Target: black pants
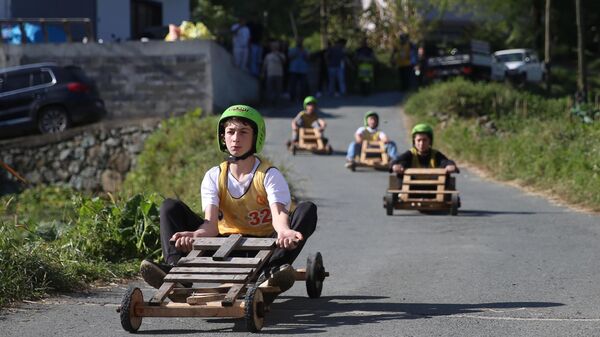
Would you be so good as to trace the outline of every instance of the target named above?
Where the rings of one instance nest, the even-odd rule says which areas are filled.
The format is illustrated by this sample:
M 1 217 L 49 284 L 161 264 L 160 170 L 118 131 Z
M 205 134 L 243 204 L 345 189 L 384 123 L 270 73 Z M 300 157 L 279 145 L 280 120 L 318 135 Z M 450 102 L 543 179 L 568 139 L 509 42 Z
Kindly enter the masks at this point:
M 198 229 L 204 221 L 185 204 L 181 201 L 172 199 L 166 199 L 162 204 L 160 208 L 160 234 L 163 253 L 167 264 L 172 265 L 176 265 L 178 260 L 185 254 L 175 249 L 176 248 L 168 243 L 174 233 L 184 231 L 194 231 Z M 291 264 L 297 258 L 306 242 L 315 230 L 317 221 L 317 206 L 311 202 L 300 202 L 290 216 L 290 228 L 301 233 L 304 238 L 294 250 L 287 250 L 280 248 L 276 248 L 267 265 L 267 269 L 285 264 Z M 276 232 L 273 237 L 276 237 Z

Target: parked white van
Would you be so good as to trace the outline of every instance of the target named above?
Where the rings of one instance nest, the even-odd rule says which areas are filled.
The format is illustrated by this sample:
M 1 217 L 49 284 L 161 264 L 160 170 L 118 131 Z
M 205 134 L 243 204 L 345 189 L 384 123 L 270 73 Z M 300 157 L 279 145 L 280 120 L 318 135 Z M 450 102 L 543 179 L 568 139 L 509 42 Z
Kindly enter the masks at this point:
M 506 79 L 512 80 L 518 83 L 526 82 L 541 82 L 545 76 L 545 68 L 544 63 L 540 61 L 535 51 L 528 49 L 510 49 L 497 51 L 493 54 L 492 63 L 492 72 L 491 76 L 492 80 L 502 81 Z

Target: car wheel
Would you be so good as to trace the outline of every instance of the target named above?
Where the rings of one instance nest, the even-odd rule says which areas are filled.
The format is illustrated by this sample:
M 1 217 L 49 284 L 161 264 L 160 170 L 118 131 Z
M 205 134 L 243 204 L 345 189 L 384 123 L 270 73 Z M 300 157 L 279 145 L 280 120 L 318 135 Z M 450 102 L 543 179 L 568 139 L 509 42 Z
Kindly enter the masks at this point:
M 65 130 L 69 127 L 69 119 L 66 111 L 63 107 L 56 106 L 44 108 L 39 114 L 38 119 L 38 128 L 41 133 L 54 133 L 61 132 Z

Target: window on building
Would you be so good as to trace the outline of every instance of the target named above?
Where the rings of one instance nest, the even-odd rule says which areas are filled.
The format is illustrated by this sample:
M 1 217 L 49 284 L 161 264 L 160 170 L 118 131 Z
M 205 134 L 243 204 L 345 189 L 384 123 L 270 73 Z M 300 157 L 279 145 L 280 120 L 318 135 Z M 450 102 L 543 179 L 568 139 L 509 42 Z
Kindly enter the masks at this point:
M 131 13 L 132 35 L 133 39 L 138 39 L 143 36 L 148 29 L 162 26 L 162 3 L 148 0 L 132 0 L 131 5 Z

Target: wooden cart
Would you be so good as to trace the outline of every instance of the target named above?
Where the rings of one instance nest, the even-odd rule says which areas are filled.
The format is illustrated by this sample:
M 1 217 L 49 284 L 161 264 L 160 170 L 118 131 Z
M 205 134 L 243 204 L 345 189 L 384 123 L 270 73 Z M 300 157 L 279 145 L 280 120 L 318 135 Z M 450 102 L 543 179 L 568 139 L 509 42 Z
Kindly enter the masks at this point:
M 225 238 L 199 238 L 195 240 L 192 251 L 177 264 L 166 276 L 162 285 L 149 301 L 145 302 L 140 288 L 130 288 L 124 296 L 118 310 L 122 326 L 125 330 L 133 333 L 139 329 L 143 317 L 220 317 L 245 318 L 247 330 L 257 332 L 263 328 L 265 314 L 269 311 L 269 305 L 281 291 L 278 287 L 267 286 L 267 282 L 256 284 L 261 269 L 272 255 L 275 245 L 275 238 L 249 238 L 236 234 Z M 308 257 L 306 269 L 296 269 L 296 280 L 305 280 L 309 298 L 320 298 L 324 279 L 330 274 L 324 268 L 321 254 L 317 253 Z M 214 285 L 205 287 L 196 287 L 197 283 Z M 213 252 L 212 256 L 203 256 L 207 252 Z
M 299 132 L 298 143 L 297 144 L 293 143 L 289 145 L 289 149 L 294 156 L 298 151 L 308 151 L 313 153 L 324 154 L 332 154 L 333 152 L 331 145 L 326 143 L 321 132 L 318 128 L 299 128 L 298 131 Z
M 353 162 L 350 166 L 350 170 L 355 171 L 357 167 L 371 167 L 377 169 L 387 169 L 389 164 L 389 157 L 385 148 L 385 143 L 381 141 L 366 141 L 366 140 L 362 142 L 360 155 L 355 158 Z
M 444 169 L 428 169 L 406 169 L 403 176 L 401 187 L 396 175 L 392 173 L 389 177 L 389 187 L 386 194 L 383 199 L 383 206 L 386 210 L 386 215 L 393 215 L 393 209 L 404 209 L 424 211 L 447 211 L 452 215 L 457 215 L 460 202 L 458 191 L 455 190 L 455 178 L 449 176 Z

